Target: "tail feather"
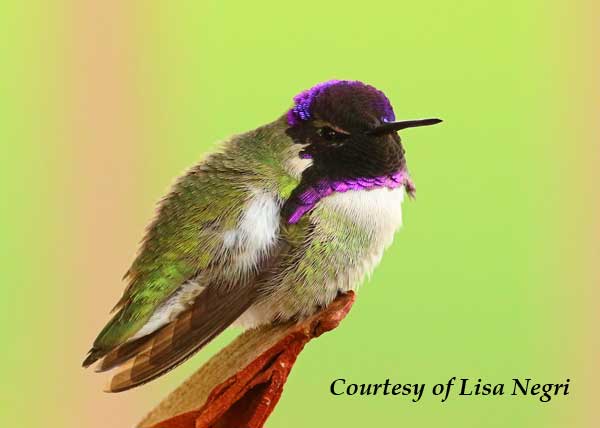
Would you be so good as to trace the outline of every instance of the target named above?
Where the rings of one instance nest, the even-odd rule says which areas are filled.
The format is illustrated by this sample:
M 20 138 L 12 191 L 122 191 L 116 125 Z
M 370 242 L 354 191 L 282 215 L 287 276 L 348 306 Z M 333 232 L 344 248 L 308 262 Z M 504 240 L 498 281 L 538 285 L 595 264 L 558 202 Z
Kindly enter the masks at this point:
M 135 340 L 127 342 L 106 354 L 101 360 L 99 364 L 95 369 L 96 372 L 105 372 L 123 364 L 128 360 L 140 353 L 143 352 L 144 348 L 153 337 L 163 329 L 159 329 L 159 330 Z M 162 328 L 168 327 L 166 326 Z
M 87 368 L 105 355 L 105 352 L 101 350 L 95 349 L 97 348 L 92 348 L 88 353 L 82 364 L 82 367 Z
M 220 293 L 210 288 L 204 291 L 194 303 L 190 309 L 184 312 L 175 320 L 146 338 L 120 347 L 106 355 L 99 368 L 100 372 L 120 365 L 107 388 L 107 392 L 118 392 L 127 390 L 148 382 L 162 375 L 183 362 L 207 344 L 238 318 L 253 302 L 256 294 L 254 287 L 247 287 L 246 291 L 238 289 L 224 293 Z

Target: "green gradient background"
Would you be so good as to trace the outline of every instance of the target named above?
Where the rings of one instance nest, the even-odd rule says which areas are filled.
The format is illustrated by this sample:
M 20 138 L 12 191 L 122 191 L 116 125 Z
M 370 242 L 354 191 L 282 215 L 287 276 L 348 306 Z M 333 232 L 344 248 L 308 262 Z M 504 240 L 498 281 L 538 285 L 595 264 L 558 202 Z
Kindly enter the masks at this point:
M 598 63 L 592 46 L 595 11 L 591 2 L 468 1 L 348 3 L 342 2 L 131 2 L 2 2 L 0 24 L 6 33 L 0 40 L 0 119 L 2 207 L 0 218 L 2 274 L 0 427 L 129 427 L 237 332 L 229 332 L 174 373 L 138 390 L 118 395 L 103 394 L 101 376 L 79 369 L 80 360 L 124 287 L 119 279 L 129 264 L 153 206 L 175 176 L 228 135 L 271 121 L 288 108 L 295 92 L 332 77 L 364 80 L 387 92 L 400 119 L 439 115 L 445 124 L 403 134 L 419 198 L 405 205 L 405 225 L 341 328 L 305 348 L 289 380 L 283 398 L 267 425 L 271 427 L 398 425 L 469 427 L 592 427 L 599 422 L 592 412 L 597 399 L 598 368 L 597 265 L 598 251 L 597 136 Z M 333 397 L 328 393 L 330 381 L 341 376 L 356 382 L 446 382 L 451 376 L 481 378 L 487 382 L 508 382 L 514 377 L 531 377 L 538 382 L 571 382 L 571 395 L 544 404 L 531 397 L 454 397 L 444 404 L 427 394 L 417 405 L 399 397 Z

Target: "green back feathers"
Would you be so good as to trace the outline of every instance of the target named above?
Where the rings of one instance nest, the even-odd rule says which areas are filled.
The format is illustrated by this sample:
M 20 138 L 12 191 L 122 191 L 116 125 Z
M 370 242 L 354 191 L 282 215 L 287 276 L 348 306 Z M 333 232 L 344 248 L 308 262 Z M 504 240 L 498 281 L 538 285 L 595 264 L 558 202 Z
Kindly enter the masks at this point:
M 209 266 L 222 243 L 222 231 L 234 227 L 241 214 L 247 194 L 242 190 L 222 182 L 216 176 L 193 170 L 176 184 L 172 192 L 162 203 L 156 219 L 150 226 L 139 253 L 125 277 L 130 282 L 117 307 L 119 311 L 100 334 L 94 346 L 100 348 L 110 348 L 124 341 L 141 328 L 158 306 L 184 283 Z
M 288 196 L 298 182 L 286 173 L 283 165 L 292 141 L 282 132 L 286 125 L 281 119 L 269 125 L 236 137 L 224 144 L 223 150 L 210 156 L 178 180 L 171 191 L 161 203 L 156 217 L 148 229 L 139 253 L 125 277 L 128 282 L 128 286 L 116 307 L 117 312 L 102 331 L 94 343 L 95 354 L 100 355 L 124 342 L 135 334 L 147 321 L 160 304 L 170 297 L 181 285 L 217 263 L 223 243 L 223 233 L 236 227 L 240 219 L 246 202 L 251 196 L 251 189 L 256 188 L 273 192 L 284 198 Z

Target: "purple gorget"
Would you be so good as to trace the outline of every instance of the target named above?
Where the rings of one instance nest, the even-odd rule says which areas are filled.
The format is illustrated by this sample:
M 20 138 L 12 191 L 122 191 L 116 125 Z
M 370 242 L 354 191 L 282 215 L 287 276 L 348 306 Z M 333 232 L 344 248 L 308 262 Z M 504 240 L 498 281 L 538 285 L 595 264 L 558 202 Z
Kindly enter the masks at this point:
M 288 223 L 295 224 L 323 198 L 330 195 L 335 192 L 343 193 L 349 191 L 368 191 L 379 188 L 384 188 L 393 189 L 404 186 L 407 193 L 413 198 L 416 189 L 406 169 L 401 169 L 395 173 L 385 176 L 370 178 L 355 178 L 340 180 L 336 180 L 322 179 L 315 184 L 309 187 L 297 196 L 295 201 L 296 205 L 292 213 L 288 219 Z

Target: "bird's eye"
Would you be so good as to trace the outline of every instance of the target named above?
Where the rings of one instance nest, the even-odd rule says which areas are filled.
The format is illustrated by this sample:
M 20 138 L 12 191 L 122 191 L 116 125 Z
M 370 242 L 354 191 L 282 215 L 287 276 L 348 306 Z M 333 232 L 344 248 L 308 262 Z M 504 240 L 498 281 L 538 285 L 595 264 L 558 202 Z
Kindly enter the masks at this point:
M 349 135 L 341 132 L 336 131 L 331 128 L 326 126 L 327 127 L 324 127 L 318 128 L 317 133 L 320 136 L 324 139 L 328 141 L 342 141 L 348 138 Z

